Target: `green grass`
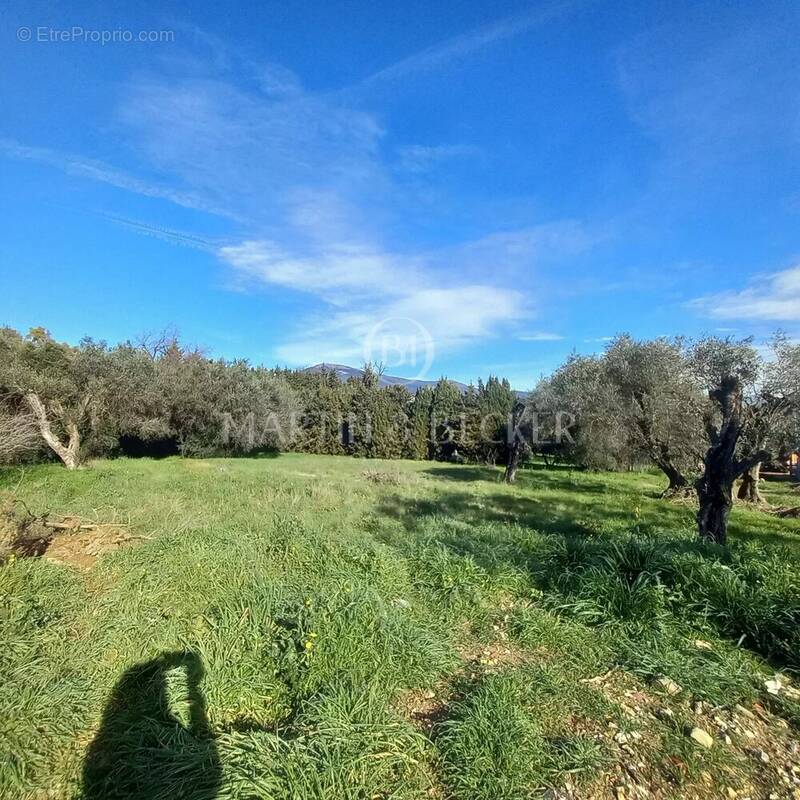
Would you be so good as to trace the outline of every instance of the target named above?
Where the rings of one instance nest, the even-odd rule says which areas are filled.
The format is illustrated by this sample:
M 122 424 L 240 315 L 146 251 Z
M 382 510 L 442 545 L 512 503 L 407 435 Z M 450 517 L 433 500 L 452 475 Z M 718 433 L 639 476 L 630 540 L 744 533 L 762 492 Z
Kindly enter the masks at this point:
M 541 469 L 524 470 L 514 488 L 501 484 L 499 469 L 414 462 L 384 462 L 288 454 L 275 459 L 105 460 L 73 474 L 51 464 L 0 473 L 0 487 L 17 493 L 34 513 L 59 513 L 124 524 L 143 540 L 102 557 L 84 572 L 43 559 L 16 559 L 0 568 L 0 796 L 72 798 L 528 798 L 550 786 L 611 782 L 621 753 L 610 732 L 632 724 L 623 712 L 624 699 L 592 679 L 612 669 L 623 685 L 675 705 L 679 718 L 698 697 L 719 706 L 763 700 L 763 678 L 778 669 L 800 670 L 800 522 L 738 507 L 733 511 L 729 551 L 695 543 L 692 507 L 658 499 L 663 482 L 655 473 L 597 474 Z M 645 732 L 647 768 L 677 798 L 702 774 L 748 781 L 759 768 L 718 747 L 706 752 L 690 745 L 678 723 L 668 725 L 651 718 Z M 436 696 L 437 711 L 425 726 L 407 705 L 425 692 Z M 667 674 L 684 689 L 678 698 L 663 697 L 654 679 Z M 794 505 L 789 488 L 770 483 L 766 497 L 776 504 Z M 798 705 L 782 699 L 771 705 L 797 726 Z M 473 655 L 499 648 L 497 658 Z

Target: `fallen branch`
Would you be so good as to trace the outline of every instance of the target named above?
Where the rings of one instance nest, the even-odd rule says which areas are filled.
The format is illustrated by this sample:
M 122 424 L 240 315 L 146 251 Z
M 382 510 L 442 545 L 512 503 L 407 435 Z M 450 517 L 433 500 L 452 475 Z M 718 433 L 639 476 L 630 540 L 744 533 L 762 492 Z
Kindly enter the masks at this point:
M 41 523 L 46 527 L 58 530 L 68 530 L 72 531 L 85 530 L 94 530 L 105 527 L 116 528 L 128 527 L 128 523 L 79 523 L 50 521 L 45 519 Z
M 800 518 L 800 506 L 795 507 L 778 507 L 770 509 L 770 513 L 781 518 Z

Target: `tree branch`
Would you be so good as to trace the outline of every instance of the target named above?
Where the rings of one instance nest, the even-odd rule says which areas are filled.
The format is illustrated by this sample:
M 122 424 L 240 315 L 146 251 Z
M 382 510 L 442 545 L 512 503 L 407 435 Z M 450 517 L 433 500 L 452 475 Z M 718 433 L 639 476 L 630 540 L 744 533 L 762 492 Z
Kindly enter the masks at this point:
M 753 455 L 734 464 L 734 474 L 737 478 L 754 467 L 758 464 L 767 460 L 771 457 L 771 453 L 766 450 L 760 450 Z

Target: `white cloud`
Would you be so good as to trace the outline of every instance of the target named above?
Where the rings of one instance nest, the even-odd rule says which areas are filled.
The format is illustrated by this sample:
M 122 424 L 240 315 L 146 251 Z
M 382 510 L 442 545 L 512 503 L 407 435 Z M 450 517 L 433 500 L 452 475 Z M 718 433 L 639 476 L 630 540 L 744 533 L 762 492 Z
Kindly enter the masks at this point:
M 517 290 L 481 284 L 441 285 L 441 270 L 425 269 L 426 261 L 353 244 L 334 244 L 302 256 L 291 255 L 270 241 L 247 241 L 220 248 L 218 254 L 242 280 L 259 284 L 280 286 L 313 295 L 333 307 L 332 312 L 321 317 L 302 320 L 289 341 L 276 348 L 278 358 L 297 366 L 324 361 L 381 360 L 396 368 L 420 366 L 404 363 L 409 353 L 415 353 L 418 361 L 429 349 L 441 354 L 496 335 L 506 326 L 530 315 L 523 294 Z M 370 338 L 376 336 L 383 342 L 370 348 Z
M 333 303 L 374 294 L 396 295 L 406 290 L 409 281 L 415 277 L 405 264 L 401 264 L 385 253 L 373 250 L 364 244 L 332 242 L 325 251 L 311 256 L 294 256 L 272 241 L 250 240 L 240 244 L 221 247 L 218 252 L 220 258 L 234 268 L 241 277 L 317 295 Z
M 585 234 L 574 224 L 534 226 L 524 230 L 499 233 L 457 246 L 412 254 L 391 252 L 363 239 L 336 239 L 341 229 L 336 207 L 317 213 L 317 206 L 300 206 L 292 218 L 294 227 L 304 229 L 303 245 L 290 249 L 270 240 L 249 240 L 221 247 L 216 253 L 246 285 L 278 286 L 312 295 L 332 307 L 330 314 L 300 320 L 296 330 L 287 332 L 289 340 L 275 350 L 279 359 L 298 366 L 323 361 L 382 360 L 400 372 L 407 366 L 416 375 L 415 364 L 402 363 L 406 354 L 431 348 L 440 355 L 487 339 L 510 332 L 514 326 L 534 313 L 521 290 L 513 287 L 513 277 L 523 264 L 528 271 L 551 253 L 584 246 Z M 378 325 L 382 342 L 391 344 L 389 358 L 366 352 L 364 344 Z M 556 333 L 536 332 L 527 336 L 533 341 L 552 341 L 562 338 Z M 484 283 L 486 274 L 495 276 L 495 286 Z M 399 355 L 399 361 L 391 362 L 391 355 Z
M 729 319 L 775 321 L 800 321 L 800 264 L 789 269 L 764 276 L 760 281 L 743 290 L 718 293 L 694 300 L 689 305 L 699 312 L 716 319 Z
M 470 285 L 461 287 L 412 290 L 400 298 L 377 299 L 357 311 L 340 311 L 307 324 L 302 334 L 277 348 L 276 353 L 280 360 L 297 365 L 307 365 L 325 360 L 349 363 L 359 363 L 365 360 L 382 361 L 389 367 L 408 376 L 429 377 L 434 357 L 497 334 L 501 327 L 524 317 L 527 313 L 523 296 L 519 292 L 482 285 Z

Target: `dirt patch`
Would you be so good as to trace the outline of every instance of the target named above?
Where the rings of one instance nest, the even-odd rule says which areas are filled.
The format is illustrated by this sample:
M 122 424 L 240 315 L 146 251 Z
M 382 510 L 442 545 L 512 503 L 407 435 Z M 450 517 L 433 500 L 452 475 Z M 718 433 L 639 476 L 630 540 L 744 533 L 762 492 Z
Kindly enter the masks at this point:
M 416 727 L 430 736 L 434 736 L 438 726 L 447 719 L 452 703 L 462 699 L 465 686 L 474 685 L 487 675 L 520 666 L 524 662 L 530 660 L 531 656 L 502 637 L 487 644 L 475 642 L 458 647 L 458 652 L 463 662 L 455 672 L 444 681 L 429 689 L 412 689 L 401 693 L 394 704 L 398 711 Z
M 0 559 L 4 559 L 12 555 L 31 556 L 39 556 L 45 551 L 54 532 L 43 524 L 43 520 L 30 513 L 28 509 L 10 496 L 0 498 Z
M 124 530 L 111 527 L 104 527 L 96 529 L 62 533 L 52 538 L 42 557 L 53 562 L 67 565 L 82 569 L 89 569 L 101 555 L 121 548 L 129 544 L 133 538 Z
M 396 707 L 405 718 L 412 722 L 414 726 L 428 734 L 432 732 L 435 726 L 447 719 L 449 704 L 452 699 L 451 693 L 448 687 L 440 686 L 435 689 L 424 690 L 420 689 L 415 689 L 402 693 L 396 702 Z
M 501 640 L 485 644 L 481 644 L 460 649 L 459 653 L 466 663 L 466 671 L 473 679 L 479 673 L 490 673 L 516 667 L 531 659 L 532 656 L 508 641 Z
M 22 557 L 41 557 L 51 561 L 82 569 L 89 569 L 100 555 L 123 547 L 135 539 L 145 538 L 131 535 L 124 526 L 115 523 L 107 524 L 88 521 L 76 516 L 52 517 L 48 515 L 39 517 L 31 513 L 29 509 L 12 498 L 5 498 L 0 506 L 0 562 Z
M 648 683 L 622 669 L 614 668 L 596 676 L 583 679 L 579 682 L 605 695 L 621 712 L 621 716 L 601 719 L 569 718 L 568 729 L 603 744 L 609 759 L 588 784 L 575 785 L 567 775 L 562 785 L 550 787 L 544 796 L 556 800 L 660 800 L 706 800 L 710 798 L 764 800 L 800 800 L 800 743 L 787 721 L 769 709 L 767 699 L 744 706 L 714 706 L 691 695 L 667 676 Z M 505 632 L 501 626 L 494 641 L 487 643 L 471 642 L 458 650 L 463 662 L 454 674 L 431 688 L 408 690 L 395 699 L 395 708 L 419 730 L 435 741 L 455 702 L 463 699 L 465 691 L 489 674 L 515 668 L 539 656 L 520 649 L 503 637 Z M 717 757 L 705 769 L 692 760 L 692 747 L 703 753 L 703 734 Z M 772 681 L 767 687 L 793 698 L 798 691 L 785 675 L 780 682 Z

